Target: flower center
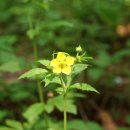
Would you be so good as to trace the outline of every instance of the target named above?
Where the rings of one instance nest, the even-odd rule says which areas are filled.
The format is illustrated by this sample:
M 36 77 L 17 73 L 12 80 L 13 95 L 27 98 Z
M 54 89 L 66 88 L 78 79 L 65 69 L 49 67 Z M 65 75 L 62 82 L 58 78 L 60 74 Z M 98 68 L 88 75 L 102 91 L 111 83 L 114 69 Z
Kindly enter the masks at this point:
M 66 65 L 64 63 L 60 63 L 59 66 L 62 70 Z

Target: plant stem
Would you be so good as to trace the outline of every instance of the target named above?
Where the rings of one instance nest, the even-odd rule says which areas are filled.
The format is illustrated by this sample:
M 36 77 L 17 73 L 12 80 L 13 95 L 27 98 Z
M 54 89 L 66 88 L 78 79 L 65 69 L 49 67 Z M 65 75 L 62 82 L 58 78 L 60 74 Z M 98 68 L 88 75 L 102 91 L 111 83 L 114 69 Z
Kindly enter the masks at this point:
M 66 90 L 66 86 L 63 80 L 62 75 L 60 75 L 60 78 L 61 84 L 63 88 L 64 94 L 63 95 L 64 109 L 64 114 L 63 112 L 64 120 L 64 130 L 67 130 L 67 106 L 66 93 L 67 95 Z
M 63 114 L 64 120 L 64 130 L 67 130 L 67 99 L 66 101 L 67 93 L 66 88 L 67 86 L 65 84 L 63 80 L 62 75 L 59 76 L 61 83 L 62 88 L 63 86 L 63 93 L 64 91 L 63 96 L 63 102 L 64 110 Z
M 37 81 L 37 85 L 38 89 L 39 99 L 41 103 L 45 104 L 44 98 L 43 91 L 40 81 Z M 33 46 L 34 58 L 36 60 L 38 60 L 38 51 L 36 43 L 33 42 Z M 50 127 L 49 126 L 48 118 L 46 113 L 44 111 L 44 117 L 46 125 L 46 128 Z
M 40 83 L 40 81 L 38 81 L 37 84 L 38 88 L 39 98 L 42 103 L 44 103 L 44 99 L 42 87 Z M 33 42 L 33 45 L 34 57 L 35 60 L 38 60 L 38 51 L 36 43 Z
M 40 81 L 37 81 L 37 85 L 38 89 L 39 99 L 41 103 L 45 104 L 44 98 L 43 91 Z M 34 59 L 37 60 L 38 60 L 38 48 L 36 43 L 35 42 L 34 38 L 32 39 L 33 49 Z M 28 15 L 28 20 L 29 28 L 32 29 L 33 29 L 32 19 L 30 15 Z M 46 113 L 44 111 L 44 117 L 46 125 L 46 128 L 50 127 L 49 126 L 49 124 Z
M 37 83 L 39 96 L 40 102 L 44 103 L 44 96 L 43 95 L 41 83 L 38 81 Z
M 37 84 L 39 97 L 41 103 L 45 104 L 44 98 L 43 91 L 40 81 L 37 81 Z M 36 43 L 33 42 L 33 46 L 34 56 L 35 60 L 38 60 L 38 51 Z M 45 120 L 46 128 L 50 127 L 49 126 L 48 118 L 46 113 L 44 111 L 44 115 L 43 115 Z
M 64 94 L 64 130 L 67 130 L 67 105 L 66 94 Z

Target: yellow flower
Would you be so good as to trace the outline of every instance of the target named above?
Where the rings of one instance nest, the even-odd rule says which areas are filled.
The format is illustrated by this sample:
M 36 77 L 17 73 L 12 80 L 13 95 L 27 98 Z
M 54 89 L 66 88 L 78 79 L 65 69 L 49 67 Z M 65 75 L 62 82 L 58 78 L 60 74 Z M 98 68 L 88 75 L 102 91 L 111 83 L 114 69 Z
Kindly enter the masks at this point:
M 68 55 L 68 56 L 63 52 L 58 52 L 57 57 L 55 59 L 51 60 L 50 66 L 52 66 L 53 70 L 53 72 L 58 74 L 63 73 L 67 75 L 69 75 L 71 72 L 71 67 L 74 63 L 75 58 L 71 56 Z

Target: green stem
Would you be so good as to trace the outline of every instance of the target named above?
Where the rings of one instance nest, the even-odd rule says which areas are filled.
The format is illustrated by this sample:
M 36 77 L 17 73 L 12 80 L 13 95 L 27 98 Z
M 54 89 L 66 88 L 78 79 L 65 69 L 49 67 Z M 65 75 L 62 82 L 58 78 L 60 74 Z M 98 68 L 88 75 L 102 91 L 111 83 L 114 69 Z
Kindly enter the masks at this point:
M 61 83 L 61 84 L 64 89 L 66 85 L 65 84 L 63 80 L 62 75 L 60 75 L 60 78 L 59 76 Z
M 39 98 L 42 103 L 44 103 L 44 99 L 42 87 L 40 81 L 38 81 L 37 84 L 38 88 Z M 34 58 L 36 60 L 38 60 L 38 51 L 36 43 L 33 42 L 33 46 Z
M 38 92 L 40 101 L 41 103 L 45 104 L 44 98 L 43 91 L 40 81 L 37 81 Z M 34 37 L 32 40 L 33 48 L 34 59 L 37 60 L 38 60 L 38 50 L 37 45 L 34 41 Z M 31 29 L 33 29 L 32 19 L 29 13 L 28 17 L 28 21 L 29 27 Z M 46 124 L 46 128 L 50 127 L 49 126 L 49 124 L 46 113 L 44 113 L 44 117 Z
M 39 99 L 41 103 L 45 104 L 44 98 L 43 91 L 40 81 L 37 81 L 37 85 L 38 89 Z M 38 51 L 36 43 L 33 42 L 33 46 L 34 58 L 36 60 L 38 60 Z M 44 111 L 44 116 L 46 127 L 47 129 L 49 126 L 49 124 L 47 115 Z
M 64 130 L 67 130 L 67 104 L 66 95 L 67 97 L 66 88 L 67 86 L 65 84 L 63 80 L 62 75 L 60 75 L 60 78 L 59 76 L 61 83 L 61 84 L 63 88 L 64 94 L 63 92 L 63 96 L 64 110 L 63 114 L 64 118 Z
M 33 26 L 31 17 L 29 13 L 28 14 L 28 24 L 30 29 L 33 29 Z
M 67 106 L 66 93 L 64 96 L 64 130 L 67 130 Z
M 44 103 L 44 98 L 43 94 L 42 90 L 43 92 L 41 84 L 39 81 L 37 83 L 39 96 L 40 102 Z

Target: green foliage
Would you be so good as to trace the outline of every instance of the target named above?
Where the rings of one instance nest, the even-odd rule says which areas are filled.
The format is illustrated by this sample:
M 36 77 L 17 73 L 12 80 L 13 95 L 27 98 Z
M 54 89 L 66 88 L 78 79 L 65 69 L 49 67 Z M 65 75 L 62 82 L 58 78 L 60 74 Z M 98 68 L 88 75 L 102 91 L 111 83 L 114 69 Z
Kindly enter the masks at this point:
M 125 127 L 120 127 L 119 130 L 129 130 L 129 128 Z
M 0 130 L 14 130 L 14 129 L 3 126 L 0 126 Z
M 63 112 L 64 108 L 63 101 L 64 101 L 62 96 L 58 96 L 54 98 L 50 98 L 48 101 L 46 106 L 45 107 L 47 112 L 50 112 L 48 113 L 52 112 L 52 111 L 54 108 L 55 107 L 62 112 Z M 75 107 L 74 103 L 72 99 L 67 99 L 67 112 L 69 113 L 76 114 L 77 112 L 76 105 Z M 49 107 L 50 110 L 48 110 Z
M 130 115 L 127 115 L 126 120 L 129 125 L 130 123 Z
M 48 71 L 45 69 L 37 68 L 33 68 L 35 69 L 32 69 L 20 76 L 19 79 L 25 78 L 36 79 L 41 78 L 39 77 L 44 77 L 46 75 Z
M 19 130 L 23 130 L 23 127 L 21 123 L 17 121 L 11 120 L 6 120 L 6 125 L 16 130 L 19 129 Z
M 94 92 L 99 93 L 97 90 L 90 85 L 85 83 L 77 83 L 75 84 L 70 86 L 70 89 L 78 89 L 84 91 L 90 91 Z
M 37 121 L 37 119 L 39 116 L 44 110 L 44 104 L 42 103 L 37 103 L 32 105 L 23 113 L 23 117 L 29 121 L 30 122 L 34 122 L 36 119 Z
M 88 75 L 91 77 L 93 78 L 91 79 L 98 80 L 102 75 L 103 77 L 103 75 L 105 71 L 101 68 L 95 68 L 97 67 L 93 68 L 92 69 L 88 71 Z
M 87 65 L 85 64 L 75 64 L 73 68 L 73 71 L 72 75 L 73 77 L 85 70 L 87 67 Z
M 124 57 L 129 57 L 130 53 L 130 49 L 122 49 L 122 50 L 114 54 L 112 58 L 112 62 L 113 62 L 117 63 L 122 61 Z
M 46 86 L 52 83 L 61 84 L 60 79 L 58 77 L 57 78 L 55 74 L 50 74 L 46 75 L 45 79 L 42 81 L 45 82 L 45 86 Z
M 0 121 L 6 117 L 8 117 L 6 116 L 10 113 L 6 110 L 0 110 Z
M 0 71 L 3 72 L 13 72 L 11 73 L 19 71 L 21 68 L 18 61 L 11 61 L 13 62 L 8 62 L 1 65 L 0 67 Z
M 106 67 L 110 65 L 111 63 L 111 59 L 109 55 L 110 54 L 105 53 L 107 52 L 102 51 L 98 53 L 98 58 L 97 59 L 93 61 L 95 65 L 99 66 L 100 67 Z
M 37 62 L 45 66 L 45 67 L 49 67 L 50 63 L 50 61 L 48 60 L 38 60 Z
M 23 126 L 20 122 L 13 120 L 6 120 L 6 125 L 9 127 L 1 126 L 0 125 L 0 130 L 24 130 Z
M 79 120 L 73 120 L 69 122 L 68 125 L 68 129 L 71 130 L 82 130 L 80 129 L 85 130 L 103 130 L 101 127 L 101 126 L 94 122 L 89 121 L 87 122 Z

